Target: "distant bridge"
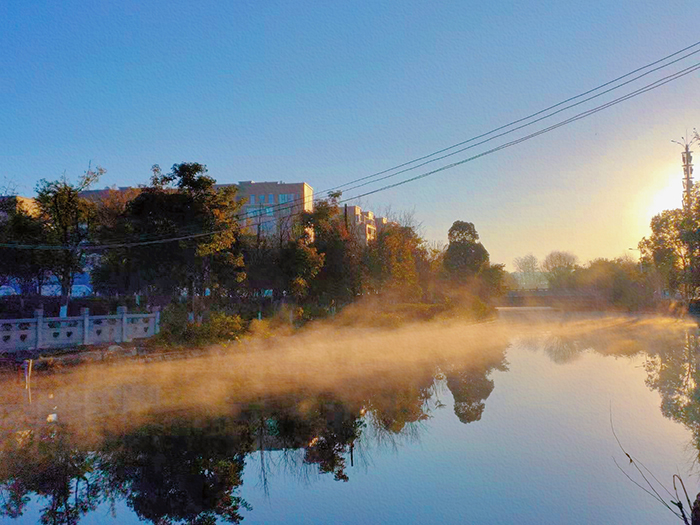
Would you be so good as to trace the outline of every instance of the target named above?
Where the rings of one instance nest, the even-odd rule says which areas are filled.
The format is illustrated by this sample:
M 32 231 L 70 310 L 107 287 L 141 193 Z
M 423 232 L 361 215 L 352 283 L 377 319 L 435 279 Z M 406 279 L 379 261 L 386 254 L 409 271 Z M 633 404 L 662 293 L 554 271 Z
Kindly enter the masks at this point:
M 575 305 L 578 308 L 588 308 L 593 309 L 604 306 L 604 300 L 600 297 L 589 292 L 559 290 L 539 289 L 532 290 L 512 290 L 507 293 L 497 301 L 497 306 L 510 307 L 551 307 L 555 308 Z

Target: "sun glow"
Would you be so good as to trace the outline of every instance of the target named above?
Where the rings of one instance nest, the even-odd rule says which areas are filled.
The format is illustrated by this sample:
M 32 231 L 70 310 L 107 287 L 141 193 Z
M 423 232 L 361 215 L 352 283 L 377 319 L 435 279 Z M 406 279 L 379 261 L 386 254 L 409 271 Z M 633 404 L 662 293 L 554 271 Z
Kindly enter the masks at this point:
M 681 167 L 675 166 L 664 172 L 665 176 L 659 178 L 659 187 L 651 194 L 647 208 L 649 219 L 663 211 L 682 207 L 682 194 L 683 190 L 682 181 Z

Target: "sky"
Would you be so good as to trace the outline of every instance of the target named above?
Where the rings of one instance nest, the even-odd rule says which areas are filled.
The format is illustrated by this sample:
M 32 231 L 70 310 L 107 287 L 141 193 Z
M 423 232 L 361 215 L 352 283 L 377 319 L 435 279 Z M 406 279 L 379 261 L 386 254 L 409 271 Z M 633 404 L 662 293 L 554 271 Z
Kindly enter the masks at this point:
M 201 162 L 218 182 L 257 181 L 307 182 L 318 192 L 394 166 L 467 139 L 564 100 L 699 41 L 700 6 L 697 2 L 581 1 L 482 2 L 462 1 L 306 2 L 246 1 L 78 1 L 2 0 L 0 10 L 0 185 L 14 185 L 19 194 L 31 196 L 38 181 L 66 176 L 75 181 L 91 164 L 108 170 L 96 187 L 147 184 L 153 163 L 166 168 L 181 162 Z M 457 220 L 473 222 L 493 260 L 512 268 L 513 258 L 531 253 L 542 259 L 551 250 L 571 250 L 583 263 L 594 258 L 639 254 L 632 249 L 649 231 L 649 219 L 662 209 L 681 206 L 680 146 L 671 143 L 700 125 L 699 72 L 535 139 L 403 186 L 360 199 L 360 205 L 377 213 L 411 211 L 426 240 L 445 243 L 450 225 Z M 444 165 L 447 160 L 389 179 L 394 181 Z M 700 53 L 671 68 L 668 72 L 700 62 Z M 451 157 L 455 161 L 484 150 L 485 146 Z M 351 198 L 362 190 L 345 192 Z

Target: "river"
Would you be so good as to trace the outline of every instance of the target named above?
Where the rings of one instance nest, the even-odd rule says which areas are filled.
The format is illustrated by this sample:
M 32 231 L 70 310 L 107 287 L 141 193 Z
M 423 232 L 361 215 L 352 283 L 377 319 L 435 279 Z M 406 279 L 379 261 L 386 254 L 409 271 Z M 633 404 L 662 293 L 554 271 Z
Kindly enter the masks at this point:
M 382 330 L 322 325 L 295 335 L 258 340 L 196 358 L 166 362 L 122 361 L 33 374 L 30 391 L 14 376 L 3 378 L 0 416 L 0 521 L 10 523 L 215 523 L 543 523 L 642 524 L 677 523 L 673 475 L 681 476 L 692 502 L 700 489 L 697 463 L 700 444 L 700 380 L 698 325 L 692 321 L 650 317 L 550 315 L 510 313 L 491 323 L 435 322 Z

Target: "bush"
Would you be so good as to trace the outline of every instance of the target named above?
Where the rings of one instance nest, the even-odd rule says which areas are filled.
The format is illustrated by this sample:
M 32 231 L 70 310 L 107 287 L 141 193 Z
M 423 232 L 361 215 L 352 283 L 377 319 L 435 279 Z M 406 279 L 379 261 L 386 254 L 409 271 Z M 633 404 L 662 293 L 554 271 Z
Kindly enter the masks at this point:
M 188 319 L 188 310 L 186 305 L 178 304 L 172 304 L 165 309 L 161 315 L 161 327 L 160 340 L 171 343 L 182 344 L 202 345 L 221 342 L 238 340 L 246 330 L 245 323 L 239 315 L 230 315 L 224 312 L 213 312 L 202 323 L 191 323 Z
M 214 312 L 207 322 L 202 324 L 199 328 L 204 336 L 211 340 L 224 340 L 231 341 L 236 340 L 244 333 L 245 329 L 244 323 L 242 319 L 239 315 L 228 315 L 222 312 Z

